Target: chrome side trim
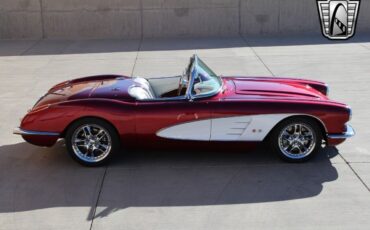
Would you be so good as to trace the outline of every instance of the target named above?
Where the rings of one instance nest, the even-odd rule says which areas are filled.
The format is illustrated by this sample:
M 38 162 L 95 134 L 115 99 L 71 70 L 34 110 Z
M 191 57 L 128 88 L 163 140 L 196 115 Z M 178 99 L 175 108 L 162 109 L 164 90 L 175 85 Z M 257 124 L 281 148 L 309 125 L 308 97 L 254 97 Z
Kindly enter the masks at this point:
M 187 100 L 189 99 L 184 96 L 178 96 L 174 97 L 167 97 L 161 98 L 145 99 L 140 99 L 142 100 L 135 99 L 136 101 L 141 102 L 151 102 L 155 101 L 153 102 L 169 101 L 176 101 L 183 100 Z
M 24 130 L 18 127 L 13 130 L 13 134 L 22 135 L 34 135 L 38 136 L 36 135 L 47 136 L 58 136 L 61 134 L 54 132 L 46 132 L 34 131 Z
M 355 135 L 355 132 L 351 125 L 347 124 L 346 125 L 346 132 L 345 132 L 341 134 L 328 134 L 327 137 L 333 139 L 344 139 L 349 138 Z

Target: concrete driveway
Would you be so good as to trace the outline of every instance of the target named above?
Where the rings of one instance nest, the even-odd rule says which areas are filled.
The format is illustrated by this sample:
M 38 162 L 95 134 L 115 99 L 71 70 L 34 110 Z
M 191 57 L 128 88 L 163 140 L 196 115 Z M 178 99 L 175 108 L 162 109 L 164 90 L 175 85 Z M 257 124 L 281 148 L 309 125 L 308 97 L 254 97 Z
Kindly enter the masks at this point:
M 369 229 L 370 223 L 370 89 L 370 36 L 358 37 L 346 42 L 335 42 L 320 38 L 303 37 L 254 39 L 250 38 L 180 39 L 154 40 L 94 40 L 76 41 L 54 40 L 26 41 L 0 41 L 0 204 L 0 229 L 193 229 L 351 229 Z M 351 105 L 353 109 L 352 123 L 357 132 L 356 136 L 336 148 L 325 148 L 313 161 L 303 164 L 287 164 L 278 160 L 263 147 L 250 152 L 221 150 L 217 152 L 198 151 L 126 151 L 107 167 L 95 168 L 81 167 L 68 157 L 61 141 L 51 148 L 40 148 L 27 144 L 18 136 L 12 135 L 12 129 L 19 124 L 19 119 L 48 88 L 61 81 L 82 76 L 107 73 L 112 73 L 150 77 L 178 74 L 182 72 L 189 58 L 193 53 L 197 53 L 217 73 L 225 75 L 280 76 L 294 76 L 324 81 L 330 84 L 330 97 Z

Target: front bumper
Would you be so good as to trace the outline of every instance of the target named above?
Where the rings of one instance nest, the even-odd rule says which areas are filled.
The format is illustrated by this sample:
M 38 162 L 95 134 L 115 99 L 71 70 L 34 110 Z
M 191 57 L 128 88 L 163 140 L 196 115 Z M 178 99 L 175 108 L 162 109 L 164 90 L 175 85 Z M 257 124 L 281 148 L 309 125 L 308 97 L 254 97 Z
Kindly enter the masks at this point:
M 18 127 L 13 130 L 13 134 L 21 135 L 24 136 L 22 135 L 33 136 L 59 136 L 60 134 L 55 132 L 51 132 L 37 131 L 24 130 Z
M 344 133 L 340 134 L 328 134 L 328 138 L 331 139 L 344 139 L 349 138 L 355 135 L 355 132 L 351 125 L 347 124 L 346 125 L 346 131 Z

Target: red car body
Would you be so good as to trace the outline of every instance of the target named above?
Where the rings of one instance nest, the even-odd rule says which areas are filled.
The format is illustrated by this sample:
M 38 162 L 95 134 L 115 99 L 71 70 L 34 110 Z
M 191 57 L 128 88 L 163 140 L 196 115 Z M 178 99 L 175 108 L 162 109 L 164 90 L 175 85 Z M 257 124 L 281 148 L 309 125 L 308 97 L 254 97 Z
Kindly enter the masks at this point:
M 162 144 L 170 140 L 157 134 L 165 128 L 190 122 L 229 117 L 272 114 L 287 114 L 308 116 L 318 121 L 321 126 L 327 145 L 336 145 L 344 141 L 353 131 L 350 126 L 346 124 L 350 119 L 351 111 L 347 105 L 330 100 L 327 96 L 328 89 L 326 84 L 317 81 L 272 77 L 222 77 L 223 89 L 214 96 L 192 99 L 139 101 L 129 96 L 128 89 L 133 83 L 130 77 L 115 75 L 103 75 L 82 78 L 64 82 L 52 87 L 35 105 L 22 120 L 19 128 L 14 133 L 21 134 L 26 141 L 36 145 L 45 146 L 52 146 L 59 138 L 63 138 L 69 126 L 76 120 L 87 117 L 95 117 L 105 120 L 115 127 L 123 143 L 139 146 L 150 144 Z M 257 127 L 250 132 L 269 132 Z M 193 132 L 202 132 L 201 128 Z M 255 142 L 253 139 L 248 142 Z

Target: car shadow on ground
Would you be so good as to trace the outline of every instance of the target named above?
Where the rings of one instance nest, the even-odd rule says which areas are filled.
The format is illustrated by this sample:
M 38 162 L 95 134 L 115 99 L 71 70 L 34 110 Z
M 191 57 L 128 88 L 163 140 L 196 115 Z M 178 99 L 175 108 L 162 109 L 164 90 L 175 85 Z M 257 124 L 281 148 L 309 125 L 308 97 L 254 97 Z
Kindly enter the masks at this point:
M 191 206 L 240 204 L 291 200 L 307 198 L 316 196 L 322 192 L 324 183 L 333 181 L 338 178 L 338 172 L 329 160 L 338 154 L 337 148 L 325 148 L 311 162 L 300 164 L 291 164 L 282 162 L 272 155 L 263 146 L 251 152 L 220 150 L 216 152 L 198 151 L 128 151 L 115 157 L 108 167 L 91 168 L 83 167 L 77 164 L 68 157 L 63 146 L 63 142 L 59 142 L 52 148 L 40 148 L 24 143 L 0 146 L 0 213 L 19 212 L 58 207 L 90 207 L 90 211 L 87 215 L 87 220 L 98 217 L 105 217 L 118 210 L 133 207 Z M 98 209 L 94 210 L 98 199 Z

